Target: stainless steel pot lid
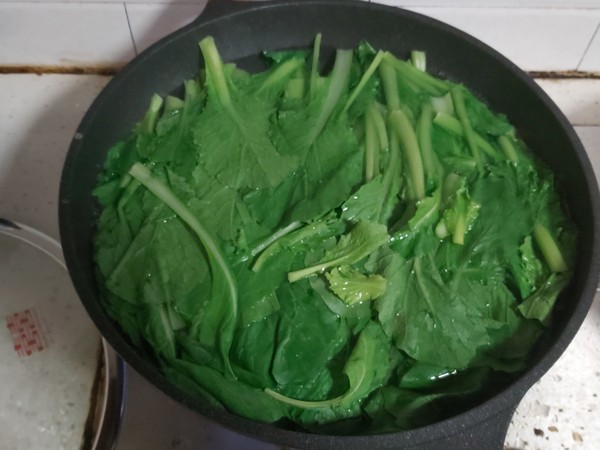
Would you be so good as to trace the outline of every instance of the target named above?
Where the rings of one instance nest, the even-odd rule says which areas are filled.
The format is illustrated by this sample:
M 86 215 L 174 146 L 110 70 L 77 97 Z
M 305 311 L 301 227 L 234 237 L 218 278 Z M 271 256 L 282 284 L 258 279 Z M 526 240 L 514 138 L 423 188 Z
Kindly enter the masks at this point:
M 116 440 L 123 402 L 123 363 L 104 342 L 79 301 L 65 268 L 60 244 L 51 238 L 24 225 L 0 219 L 0 448 L 5 450 L 36 449 L 111 449 Z

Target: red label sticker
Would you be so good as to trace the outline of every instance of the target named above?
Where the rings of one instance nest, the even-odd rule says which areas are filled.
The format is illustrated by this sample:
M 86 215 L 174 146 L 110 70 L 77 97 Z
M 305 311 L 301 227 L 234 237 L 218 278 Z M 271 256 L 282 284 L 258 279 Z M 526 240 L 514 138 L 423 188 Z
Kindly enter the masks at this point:
M 14 313 L 6 317 L 6 325 L 12 337 L 14 349 L 20 357 L 27 356 L 45 349 L 49 347 L 49 341 L 41 322 L 35 309 L 30 308 L 20 312 Z

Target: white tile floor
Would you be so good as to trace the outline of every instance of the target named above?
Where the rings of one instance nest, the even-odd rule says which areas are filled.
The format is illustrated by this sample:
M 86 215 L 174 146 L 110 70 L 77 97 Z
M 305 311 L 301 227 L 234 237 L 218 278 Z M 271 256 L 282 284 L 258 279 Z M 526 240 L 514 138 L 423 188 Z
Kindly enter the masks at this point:
M 69 66 L 92 66 L 97 65 L 119 67 L 160 38 L 194 19 L 202 11 L 207 0 L 130 0 L 123 2 L 110 0 L 57 1 L 45 0 L 33 2 L 0 0 L 0 65 L 20 65 L 35 64 Z M 600 37 L 597 32 L 600 22 L 600 0 L 503 0 L 495 1 L 457 0 L 378 0 L 378 3 L 405 7 L 448 23 L 466 31 L 490 45 L 511 59 L 526 71 L 560 71 L 575 70 L 600 71 Z
M 71 139 L 84 113 L 100 90 L 108 81 L 109 77 L 66 75 L 0 75 L 0 161 L 0 217 L 7 217 L 35 228 L 55 238 L 59 239 L 57 214 L 58 184 L 63 162 Z
M 559 8 L 563 9 L 596 8 L 599 6 L 597 0 L 372 0 L 370 1 L 403 7 L 406 6 L 465 7 L 483 8 L 529 8 L 533 7 L 538 8 Z
M 481 40 L 507 57 L 524 70 L 573 70 L 577 68 L 584 57 L 585 51 L 600 21 L 600 10 L 532 8 L 461 8 L 411 7 L 409 9 L 440 20 L 456 27 Z
M 587 51 L 584 58 L 581 63 L 578 69 L 584 71 L 593 71 L 600 72 L 600 35 L 599 28 L 597 28 L 594 36 L 588 47 Z
M 600 79 L 581 79 L 568 82 L 558 79 L 538 79 L 537 82 L 556 103 L 572 124 L 578 126 L 596 125 L 600 124 Z
M 26 64 L 76 66 L 104 65 L 120 66 L 132 59 L 135 54 L 128 26 L 124 5 L 116 3 L 105 4 L 97 3 L 42 3 L 17 2 L 13 3 L 0 3 L 0 65 L 22 65 Z
M 130 28 L 136 51 L 139 53 L 163 37 L 192 22 L 195 18 L 199 16 L 205 6 L 206 1 L 201 1 L 193 4 L 183 3 L 168 4 L 162 3 L 130 3 L 125 5 L 129 22 Z

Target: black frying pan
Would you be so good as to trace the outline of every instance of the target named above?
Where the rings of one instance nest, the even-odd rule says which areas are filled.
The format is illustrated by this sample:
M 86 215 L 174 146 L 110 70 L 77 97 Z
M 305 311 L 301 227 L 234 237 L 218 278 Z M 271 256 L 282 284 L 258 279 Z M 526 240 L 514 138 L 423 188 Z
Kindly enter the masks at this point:
M 113 79 L 95 101 L 84 118 L 71 145 L 64 167 L 60 192 L 60 230 L 66 262 L 76 289 L 86 309 L 106 339 L 132 367 L 165 393 L 198 412 L 230 428 L 257 438 L 299 448 L 340 449 L 410 448 L 433 449 L 501 448 L 514 409 L 529 387 L 540 378 L 561 355 L 579 328 L 593 300 L 600 270 L 600 201 L 596 181 L 584 150 L 573 129 L 554 104 L 530 78 L 502 56 L 477 40 L 447 25 L 414 13 L 369 3 L 338 0 L 297 0 L 260 3 L 237 3 L 221 0 L 213 0 L 195 22 L 162 40 L 136 58 Z M 556 173 L 565 190 L 566 197 L 580 232 L 577 266 L 572 284 L 559 301 L 555 322 L 534 350 L 528 369 L 467 410 L 444 421 L 406 432 L 367 436 L 339 436 L 315 435 L 287 430 L 241 418 L 223 411 L 215 411 L 169 383 L 151 362 L 141 357 L 122 331 L 103 311 L 94 274 L 92 241 L 98 210 L 91 194 L 108 148 L 124 137 L 145 112 L 151 95 L 177 92 L 183 80 L 195 76 L 201 66 L 198 42 L 207 35 L 214 36 L 224 61 L 234 61 L 247 70 L 264 68 L 258 53 L 267 49 L 308 48 L 317 32 L 323 32 L 323 57 L 327 58 L 336 47 L 353 47 L 366 38 L 374 47 L 387 49 L 404 58 L 413 49 L 426 50 L 429 72 L 466 84 L 496 111 L 505 113 L 527 143 Z

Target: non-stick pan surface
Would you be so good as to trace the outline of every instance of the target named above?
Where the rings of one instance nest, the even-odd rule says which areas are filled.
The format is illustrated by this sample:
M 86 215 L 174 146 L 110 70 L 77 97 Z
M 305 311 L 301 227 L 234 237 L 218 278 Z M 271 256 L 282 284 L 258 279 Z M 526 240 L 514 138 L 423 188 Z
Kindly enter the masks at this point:
M 228 427 L 254 437 L 298 448 L 364 449 L 387 448 L 455 449 L 470 448 L 501 448 L 512 413 L 526 391 L 558 358 L 572 339 L 589 309 L 597 286 L 600 267 L 599 230 L 600 203 L 596 181 L 583 147 L 565 117 L 533 81 L 505 58 L 472 37 L 432 19 L 414 13 L 365 2 L 304 0 L 242 3 L 214 0 L 195 22 L 161 41 L 140 55 L 110 82 L 88 111 L 75 135 L 64 166 L 60 194 L 60 231 L 66 261 L 75 287 L 88 312 L 106 339 L 132 367 L 159 388 L 178 401 Z M 323 32 L 323 60 L 331 55 L 334 48 L 353 47 L 364 39 L 375 47 L 387 49 L 404 58 L 415 48 L 426 52 L 430 73 L 464 83 L 496 111 L 506 115 L 526 142 L 556 173 L 580 233 L 577 265 L 572 285 L 561 298 L 553 326 L 534 350 L 529 369 L 468 410 L 442 422 L 405 432 L 370 436 L 325 436 L 287 430 L 241 418 L 223 411 L 216 411 L 169 383 L 150 361 L 143 359 L 116 323 L 108 317 L 102 306 L 94 269 L 92 240 L 98 215 L 98 207 L 91 194 L 108 149 L 128 134 L 132 127 L 143 115 L 153 93 L 166 94 L 179 91 L 182 81 L 196 75 L 202 64 L 197 44 L 205 36 L 212 34 L 225 61 L 234 61 L 247 70 L 262 69 L 261 50 L 309 48 L 317 32 Z

